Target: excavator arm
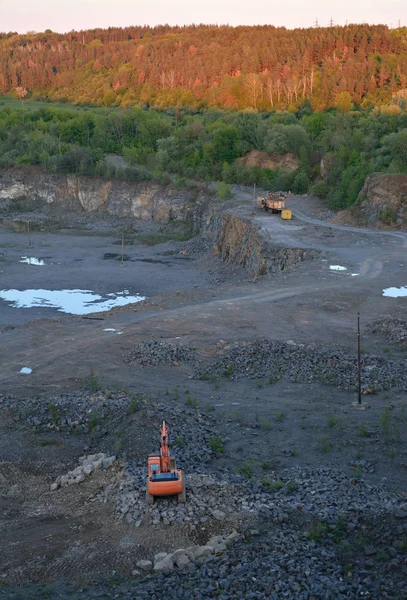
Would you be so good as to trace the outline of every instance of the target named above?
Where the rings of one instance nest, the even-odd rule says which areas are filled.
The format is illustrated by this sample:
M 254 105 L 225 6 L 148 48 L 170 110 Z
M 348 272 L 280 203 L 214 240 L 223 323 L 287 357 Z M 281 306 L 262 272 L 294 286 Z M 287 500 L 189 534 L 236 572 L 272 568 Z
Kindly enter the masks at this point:
M 160 429 L 161 435 L 160 460 L 160 469 L 161 473 L 169 473 L 171 470 L 171 465 L 169 452 L 168 435 L 168 431 L 164 420 Z

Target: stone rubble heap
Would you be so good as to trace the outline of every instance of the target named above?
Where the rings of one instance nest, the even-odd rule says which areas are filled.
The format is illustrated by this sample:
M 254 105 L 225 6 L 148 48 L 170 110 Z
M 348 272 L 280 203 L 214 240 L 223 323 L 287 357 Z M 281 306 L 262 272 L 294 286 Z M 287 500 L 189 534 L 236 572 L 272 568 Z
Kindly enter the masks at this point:
M 166 572 L 171 571 L 175 568 L 182 569 L 196 560 L 214 555 L 219 555 L 227 551 L 233 542 L 239 539 L 239 533 L 234 529 L 231 534 L 225 537 L 217 535 L 213 537 L 204 545 L 199 545 L 191 546 L 185 549 L 178 549 L 173 552 L 169 553 L 162 552 L 158 553 L 154 556 L 154 562 L 149 560 L 139 560 L 136 564 L 137 568 L 144 572 Z M 138 574 L 141 572 L 136 572 L 133 574 Z
M 296 468 L 285 470 L 280 473 L 272 472 L 260 480 L 250 479 L 226 471 L 222 473 L 186 473 L 187 504 L 178 504 L 175 498 L 161 498 L 150 507 L 145 500 L 146 482 L 145 467 L 134 466 L 125 470 L 121 484 L 116 490 L 109 490 L 119 518 L 138 527 L 142 525 L 164 525 L 187 524 L 192 531 L 199 525 L 216 521 L 225 523 L 261 514 L 266 516 L 274 523 L 289 522 L 292 514 L 300 511 L 303 517 L 333 522 L 342 515 L 347 515 L 347 520 L 356 529 L 360 515 L 378 518 L 390 514 L 396 518 L 407 519 L 407 506 L 401 496 L 389 494 L 383 486 L 370 486 L 361 479 L 354 480 L 342 472 L 326 469 L 304 469 Z M 107 501 L 102 492 L 98 500 Z
M 225 505 L 218 500 L 217 492 L 222 482 L 226 482 L 231 502 L 237 496 L 249 512 L 239 520 L 240 535 L 233 533 L 233 545 L 228 543 L 232 539 L 223 536 L 210 539 L 204 546 L 190 547 L 156 555 L 154 559 L 138 561 L 133 575 L 139 578 L 119 596 L 125 600 L 132 598 L 158 600 L 164 597 L 179 600 L 245 599 L 260 600 L 267 598 L 274 600 L 357 600 L 364 598 L 371 600 L 407 597 L 407 549 L 405 541 L 407 534 L 407 503 L 404 493 L 389 493 L 384 485 L 370 486 L 362 480 L 355 480 L 338 471 L 327 469 L 296 469 L 270 474 L 263 481 L 247 480 L 235 475 L 207 475 L 211 484 L 201 492 L 204 503 L 212 498 L 212 511 L 223 509 L 225 515 L 224 528 L 230 527 Z M 162 516 L 168 512 L 166 501 L 159 500 L 154 508 Z M 187 505 L 195 502 L 194 490 L 187 487 Z M 145 578 L 155 572 L 158 576 Z
M 54 491 L 61 487 L 78 484 L 82 482 L 93 473 L 98 471 L 101 469 L 109 469 L 116 461 L 116 456 L 108 456 L 103 453 L 79 457 L 79 466 L 65 475 L 59 476 L 54 483 L 52 483 L 50 487 L 51 491 Z
M 388 343 L 398 343 L 407 344 L 407 321 L 399 319 L 388 318 L 379 320 L 373 322 L 368 328 L 371 333 L 385 336 Z
M 248 513 L 252 511 L 254 506 L 252 500 L 248 500 L 245 488 L 239 494 L 239 487 L 232 483 L 226 478 L 220 479 L 209 474 L 189 473 L 185 475 L 187 494 L 187 503 L 178 505 L 176 498 L 161 498 L 150 506 L 146 504 L 145 496 L 146 490 L 146 472 L 145 467 L 132 467 L 131 475 L 127 475 L 121 485 L 115 500 L 116 508 L 119 517 L 129 523 L 133 523 L 138 527 L 145 524 L 154 525 L 189 524 L 193 530 L 196 525 L 205 523 L 213 519 L 220 521 L 232 518 L 235 514 Z
M 197 357 L 194 349 L 166 342 L 154 341 L 147 341 L 134 346 L 127 354 L 125 358 L 125 362 L 130 363 L 134 362 L 144 366 L 149 366 L 170 365 L 183 363 L 186 364 L 195 364 Z
M 227 377 L 235 381 L 244 378 L 260 379 L 268 377 L 271 382 L 283 378 L 294 382 L 327 384 L 348 390 L 354 389 L 357 381 L 357 357 L 340 348 L 333 349 L 323 348 L 291 342 L 270 341 L 266 339 L 260 339 L 253 342 L 236 343 L 232 348 L 223 349 L 217 361 L 209 367 L 195 369 L 194 378 L 206 379 L 216 377 Z M 362 389 L 365 394 L 391 389 L 407 391 L 407 360 L 389 360 L 373 355 L 362 355 Z

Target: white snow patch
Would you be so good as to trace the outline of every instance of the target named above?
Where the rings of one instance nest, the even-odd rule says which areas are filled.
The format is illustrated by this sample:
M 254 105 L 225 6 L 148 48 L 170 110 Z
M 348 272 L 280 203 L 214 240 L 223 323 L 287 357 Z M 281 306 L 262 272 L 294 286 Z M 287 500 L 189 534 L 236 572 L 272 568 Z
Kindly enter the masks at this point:
M 45 262 L 41 259 L 33 257 L 28 257 L 22 256 L 19 262 L 22 263 L 31 264 L 29 265 L 44 266 L 45 264 Z
M 89 290 L 81 290 L 77 289 L 69 290 L 53 290 L 33 289 L 23 290 L 9 289 L 7 290 L 0 290 L 0 298 L 11 303 L 13 307 L 18 308 L 46 307 L 51 308 L 56 308 L 58 311 L 70 314 L 80 315 L 108 311 L 115 307 L 123 306 L 143 301 L 147 297 L 138 295 L 132 296 L 126 295 L 125 291 L 115 293 L 114 296 L 107 299 Z
M 400 288 L 394 287 L 387 288 L 383 290 L 382 295 L 386 297 L 391 297 L 395 298 L 400 297 L 407 297 L 407 286 L 401 286 Z

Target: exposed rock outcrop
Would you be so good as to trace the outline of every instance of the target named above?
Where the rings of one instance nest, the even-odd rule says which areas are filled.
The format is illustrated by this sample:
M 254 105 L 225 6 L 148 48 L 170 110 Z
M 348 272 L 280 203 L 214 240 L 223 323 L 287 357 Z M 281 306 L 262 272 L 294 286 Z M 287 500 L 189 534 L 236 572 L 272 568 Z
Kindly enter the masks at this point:
M 402 229 L 407 228 L 407 175 L 397 174 L 373 173 L 367 177 L 358 198 L 360 205 L 360 215 L 367 224 L 372 225 L 384 223 L 384 224 L 397 226 Z
M 299 167 L 299 160 L 296 155 L 289 153 L 282 155 L 270 154 L 266 152 L 257 150 L 253 150 L 241 158 L 237 159 L 237 163 L 241 164 L 245 167 L 255 167 L 266 168 L 271 170 L 275 170 L 279 168 L 282 168 L 288 171 L 296 171 Z
M 287 247 L 267 241 L 261 234 L 259 226 L 248 219 L 225 211 L 222 215 L 221 224 L 214 248 L 215 252 L 221 255 L 223 261 L 229 262 L 246 269 L 253 276 L 257 276 L 279 272 L 295 266 L 301 261 L 313 258 L 319 253 L 308 249 Z
M 29 210 L 38 206 L 49 205 L 65 211 L 82 211 L 86 212 L 103 211 L 122 217 L 131 217 L 139 219 L 151 219 L 160 223 L 166 223 L 170 221 L 186 221 L 192 217 L 194 203 L 199 195 L 195 190 L 179 190 L 172 187 L 149 182 L 133 183 L 121 180 L 108 180 L 72 175 L 57 175 L 46 173 L 34 168 L 21 169 L 23 170 L 11 169 L 0 172 L 0 209 L 9 210 L 25 208 Z

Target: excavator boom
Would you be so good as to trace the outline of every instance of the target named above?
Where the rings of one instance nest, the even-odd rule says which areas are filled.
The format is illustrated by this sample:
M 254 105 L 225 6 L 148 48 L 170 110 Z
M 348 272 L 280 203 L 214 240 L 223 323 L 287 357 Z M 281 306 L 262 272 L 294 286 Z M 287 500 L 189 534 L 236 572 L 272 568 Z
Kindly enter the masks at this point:
M 168 431 L 164 420 L 161 427 L 161 437 L 160 460 L 160 470 L 162 473 L 166 473 L 170 472 L 171 468 L 169 452 L 168 435 Z

